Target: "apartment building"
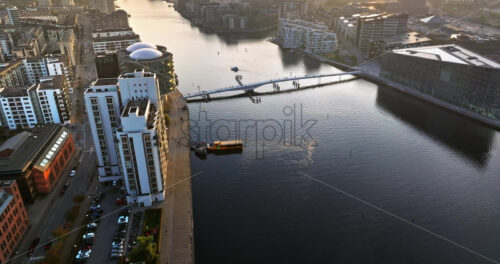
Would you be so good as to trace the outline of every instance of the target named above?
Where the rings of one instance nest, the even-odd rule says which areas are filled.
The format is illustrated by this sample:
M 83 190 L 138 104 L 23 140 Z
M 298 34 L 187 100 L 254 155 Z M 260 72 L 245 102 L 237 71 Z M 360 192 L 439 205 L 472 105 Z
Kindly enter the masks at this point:
M 92 133 L 93 140 L 97 155 L 99 179 L 101 182 L 117 180 L 121 179 L 120 175 L 119 158 L 117 154 L 115 142 L 115 133 L 120 125 L 120 104 L 118 88 L 118 80 L 115 78 L 98 79 L 91 84 L 89 88 L 85 91 L 84 96 L 85 104 Z
M 9 21 L 9 24 L 16 26 L 20 25 L 21 21 L 20 20 L 20 15 L 19 10 L 17 7 L 13 6 L 6 8 L 6 9 Z
M 37 3 L 37 5 L 38 7 L 47 8 L 52 6 L 52 1 L 50 0 L 38 0 Z
M 118 142 L 121 159 L 123 176 L 128 195 L 127 199 L 129 203 L 137 202 L 142 206 L 151 206 L 153 202 L 164 200 L 164 193 L 162 172 L 157 132 L 161 133 L 164 131 L 159 118 L 162 118 L 155 103 L 149 99 L 129 100 L 121 115 L 122 127 L 117 133 Z
M 290 19 L 280 18 L 278 37 L 278 41 L 281 46 L 285 48 L 299 49 L 303 49 L 307 52 L 321 54 L 334 52 L 338 47 L 336 34 L 327 30 L 329 28 L 325 25 L 297 19 Z
M 118 10 L 108 14 L 97 11 L 91 11 L 92 16 L 96 19 L 94 20 L 96 30 L 105 30 L 120 29 L 129 28 L 128 15 L 126 11 L 122 10 Z
M 50 124 L 68 124 L 70 121 L 71 103 L 67 87 L 65 84 L 64 76 L 58 75 L 60 76 L 55 76 L 41 79 L 39 83 L 29 88 L 28 92 L 35 108 L 35 112 L 37 115 L 37 119 L 39 123 Z
M 12 58 L 13 57 L 12 50 L 12 45 L 13 41 L 10 34 L 6 33 L 0 33 L 0 53 L 2 54 L 3 60 L 4 61 Z
M 7 87 L 0 90 L 0 96 L 2 119 L 2 125 L 12 130 L 19 128 L 34 128 L 38 122 L 36 115 L 34 106 L 31 98 L 28 92 L 28 87 Z
M 149 206 L 156 201 L 160 201 L 164 199 L 163 177 L 166 176 L 166 157 L 168 149 L 165 118 L 161 103 L 158 81 L 156 74 L 142 71 L 133 73 L 123 74 L 118 78 L 122 102 L 124 106 L 121 116 L 122 127 L 116 132 L 118 143 L 123 176 L 128 195 L 127 198 L 128 202 L 137 202 L 141 205 Z
M 365 51 L 368 49 L 370 41 L 379 40 L 397 35 L 404 34 L 408 31 L 407 30 L 408 14 L 404 13 L 399 14 L 376 14 L 364 16 L 360 16 L 358 20 L 357 33 L 356 40 L 356 44 L 361 50 Z
M 355 40 L 355 39 L 357 35 L 357 28 L 358 22 L 360 15 L 356 14 L 350 17 L 340 17 L 335 24 L 336 24 L 336 31 L 340 33 L 343 38 L 350 40 Z
M 0 232 L 0 263 L 5 263 L 14 253 L 15 249 L 28 227 L 29 221 L 26 209 L 20 194 L 19 188 L 15 180 L 6 180 L 4 181 L 0 181 L 0 225 L 2 232 Z
M 116 52 L 111 53 L 97 54 L 95 58 L 96 69 L 98 78 L 117 78 L 120 74 L 119 64 L 118 60 L 118 56 Z
M 92 10 L 97 10 L 106 14 L 110 14 L 112 13 L 116 10 L 114 2 L 116 0 L 90 0 L 89 3 L 89 8 Z
M 166 124 L 161 103 L 158 81 L 156 74 L 142 71 L 120 75 L 118 79 L 99 79 L 85 92 L 85 98 L 88 114 L 98 158 L 100 181 L 123 179 L 128 194 L 127 199 L 130 203 L 137 202 L 145 206 L 149 206 L 155 201 L 162 201 L 164 196 L 163 179 L 166 174 L 166 157 L 168 149 L 166 130 Z M 120 106 L 124 106 L 120 114 Z
M 26 70 L 22 61 L 22 60 L 18 59 L 18 60 L 11 61 L 7 63 L 0 63 L 0 87 L 12 87 L 16 86 L 20 87 L 29 85 L 29 79 L 27 75 Z
M 61 6 L 64 7 L 68 7 L 75 6 L 74 0 L 61 0 Z
M 34 84 L 40 82 L 40 79 L 45 77 L 52 76 L 62 75 L 66 76 L 69 81 L 70 73 L 63 60 L 60 56 L 54 56 L 50 55 L 43 57 L 34 57 L 23 59 L 23 63 L 25 67 L 28 78 L 31 84 Z
M 93 37 L 93 45 L 94 53 L 102 53 L 116 51 L 127 48 L 129 46 L 135 43 L 140 42 L 140 37 L 136 34 L 130 29 L 121 29 L 117 30 L 109 30 L 96 32 L 92 33 Z

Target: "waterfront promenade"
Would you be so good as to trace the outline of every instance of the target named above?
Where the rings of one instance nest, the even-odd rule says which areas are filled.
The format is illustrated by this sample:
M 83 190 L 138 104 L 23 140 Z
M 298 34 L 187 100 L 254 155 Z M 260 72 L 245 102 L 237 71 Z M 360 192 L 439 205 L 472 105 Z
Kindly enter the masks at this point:
M 186 103 L 180 92 L 176 90 L 168 94 L 168 100 L 166 105 L 170 120 L 168 127 L 169 150 L 168 157 L 168 173 L 165 184 L 166 188 L 166 198 L 164 202 L 158 205 L 163 209 L 163 214 L 162 229 L 164 232 L 161 237 L 160 246 L 160 263 L 164 264 L 169 263 L 189 264 L 194 262 L 194 249 L 193 226 L 191 177 L 190 152 L 188 141 L 189 139 L 189 113 L 187 107 L 183 107 Z

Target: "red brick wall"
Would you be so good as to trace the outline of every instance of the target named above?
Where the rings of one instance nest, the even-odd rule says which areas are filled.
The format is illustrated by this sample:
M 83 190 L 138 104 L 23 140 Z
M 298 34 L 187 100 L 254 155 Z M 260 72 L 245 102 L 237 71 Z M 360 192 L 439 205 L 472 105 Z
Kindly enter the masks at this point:
M 75 151 L 75 147 L 72 135 L 70 134 L 64 145 L 53 160 L 47 167 L 46 171 L 41 171 L 33 167 L 33 172 L 32 176 L 36 186 L 37 192 L 40 193 L 47 194 L 51 192 L 54 186 L 71 159 Z
M 13 195 L 14 197 L 4 211 L 0 216 L 0 263 L 5 263 L 12 255 L 18 243 L 21 239 L 28 226 L 29 221 L 26 209 L 23 202 L 16 182 L 14 181 L 11 186 L 3 189 Z

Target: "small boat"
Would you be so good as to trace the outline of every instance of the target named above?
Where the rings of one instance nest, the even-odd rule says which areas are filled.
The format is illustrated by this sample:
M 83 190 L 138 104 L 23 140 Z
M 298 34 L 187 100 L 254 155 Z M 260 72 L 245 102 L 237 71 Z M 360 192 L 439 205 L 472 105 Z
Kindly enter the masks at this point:
M 211 144 L 207 144 L 207 150 L 212 152 L 225 151 L 234 151 L 236 150 L 241 151 L 243 147 L 243 144 L 241 140 L 233 140 L 231 141 L 215 141 Z
M 231 70 L 235 72 L 238 72 L 239 70 L 239 68 L 237 67 L 232 67 Z

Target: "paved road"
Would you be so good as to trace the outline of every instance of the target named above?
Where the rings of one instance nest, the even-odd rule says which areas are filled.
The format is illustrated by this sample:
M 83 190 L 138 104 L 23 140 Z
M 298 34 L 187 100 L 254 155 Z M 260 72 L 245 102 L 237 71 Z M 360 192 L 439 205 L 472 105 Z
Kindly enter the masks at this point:
M 31 227 L 24 236 L 17 249 L 18 255 L 27 252 L 32 241 L 36 238 L 40 238 L 39 248 L 35 250 L 33 255 L 30 259 L 26 254 L 20 255 L 8 263 L 39 263 L 41 258 L 45 254 L 42 245 L 52 238 L 51 232 L 65 222 L 65 214 L 73 205 L 72 197 L 83 193 L 87 194 L 92 193 L 96 190 L 89 190 L 88 187 L 91 180 L 95 177 L 96 159 L 87 118 L 83 110 L 83 94 L 85 87 L 96 78 L 94 56 L 91 52 L 79 57 L 83 60 L 75 66 L 75 79 L 73 93 L 71 94 L 72 108 L 72 112 L 71 127 L 77 149 L 76 156 L 63 173 L 55 188 L 49 195 L 38 198 L 33 205 L 29 206 L 28 211 Z M 79 50 L 93 50 L 90 42 L 79 42 Z M 69 179 L 68 172 L 74 165 L 79 167 L 77 174 L 73 177 Z M 63 197 L 59 197 L 60 191 L 67 181 L 70 185 Z M 88 25 L 90 22 L 90 18 L 83 18 L 83 23 Z M 91 31 L 85 30 L 83 35 L 89 38 Z M 83 85 L 79 85 L 79 79 Z M 83 66 L 86 65 L 87 71 Z
M 92 249 L 91 257 L 87 263 L 117 263 L 117 260 L 112 260 L 109 258 L 111 253 L 111 245 L 115 232 L 118 228 L 117 222 L 120 208 L 124 207 L 115 205 L 116 199 L 121 197 L 119 187 L 114 187 L 110 186 L 108 187 L 99 187 L 98 192 L 99 190 L 107 194 L 101 203 L 103 211 L 103 218 L 98 225 L 96 232 L 96 237 Z

